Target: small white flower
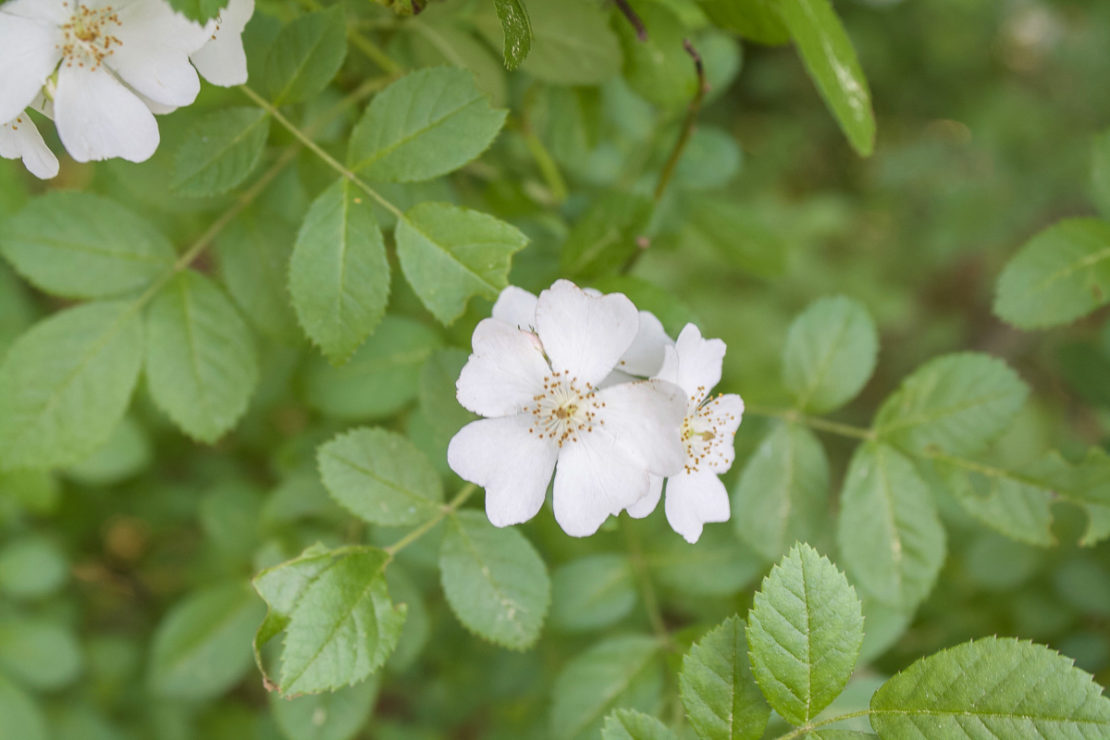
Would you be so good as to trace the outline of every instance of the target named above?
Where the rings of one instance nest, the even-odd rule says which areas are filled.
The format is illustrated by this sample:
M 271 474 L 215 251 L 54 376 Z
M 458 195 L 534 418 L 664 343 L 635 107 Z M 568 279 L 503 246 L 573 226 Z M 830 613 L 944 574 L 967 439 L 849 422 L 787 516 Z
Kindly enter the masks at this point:
M 189 56 L 196 68 L 205 79 L 214 84 L 225 87 L 242 84 L 247 81 L 247 62 L 241 38 L 241 34 L 254 12 L 254 0 L 229 0 L 228 4 L 215 20 L 215 27 L 211 34 L 210 40 L 201 48 Z
M 175 13 L 164 0 L 10 0 L 0 7 L 0 120 L 12 120 L 28 106 L 44 87 L 53 101 L 53 112 L 61 142 L 77 162 L 119 157 L 138 162 L 151 157 L 159 142 L 157 125 L 147 101 L 160 110 L 191 104 L 199 91 L 199 78 L 188 57 L 207 42 L 211 32 Z
M 531 332 L 493 317 L 479 322 L 472 339 L 473 351 L 456 384 L 461 405 L 487 418 L 467 424 L 451 441 L 448 451 L 449 466 L 464 479 L 486 488 L 486 512 L 493 525 L 505 526 L 529 520 L 540 510 L 554 468 L 553 509 L 557 521 L 568 534 L 580 537 L 594 533 L 609 515 L 616 514 L 649 493 L 651 475 L 671 475 L 682 469 L 685 453 L 678 433 L 687 407 L 682 389 L 659 379 L 598 388 L 636 337 L 640 321 L 635 306 L 622 294 L 590 295 L 568 281 L 560 280 L 537 298 Z
M 0 127 L 0 157 L 11 159 L 20 158 L 31 173 L 40 179 L 48 179 L 58 175 L 59 163 L 56 157 L 46 145 L 40 133 L 28 114 L 24 112 Z
M 665 509 L 667 519 L 673 529 L 693 544 L 700 538 L 704 523 L 728 521 L 730 514 L 728 493 L 718 476 L 729 470 L 735 458 L 734 435 L 742 417 L 744 406 L 742 399 L 736 394 L 719 395 L 709 400 L 707 395 L 719 381 L 726 345 L 719 339 L 704 339 L 695 325 L 687 324 L 680 334 L 674 348 L 667 348 L 663 367 L 657 377 L 677 384 L 688 394 L 686 415 L 682 425 L 682 437 L 685 449 L 684 469 L 679 474 L 667 477 Z M 637 518 L 646 516 L 654 509 L 662 491 L 662 478 L 656 477 L 647 496 L 629 507 L 629 514 Z

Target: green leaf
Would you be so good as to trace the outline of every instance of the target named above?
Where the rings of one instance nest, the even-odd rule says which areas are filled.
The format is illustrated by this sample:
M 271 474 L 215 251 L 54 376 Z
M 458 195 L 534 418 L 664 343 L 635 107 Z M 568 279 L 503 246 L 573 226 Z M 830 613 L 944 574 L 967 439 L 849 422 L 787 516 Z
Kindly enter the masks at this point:
M 337 5 L 323 11 L 299 15 L 281 30 L 271 46 L 265 62 L 261 83 L 276 105 L 308 101 L 324 89 L 340 69 L 346 54 L 346 23 L 342 6 Z
M 786 268 L 791 244 L 783 237 L 781 224 L 772 224 L 759 210 L 717 197 L 699 197 L 689 205 L 689 221 L 685 224 L 680 236 L 681 246 L 690 251 L 710 255 L 707 259 L 722 260 L 727 265 L 759 277 L 770 278 L 782 274 Z
M 571 275 L 601 275 L 616 272 L 642 247 L 636 242 L 646 231 L 652 212 L 652 202 L 640 195 L 610 189 L 593 202 L 568 234 L 560 254 L 560 264 L 564 273 Z
M 1029 389 L 1018 375 L 1001 360 L 984 354 L 967 352 L 942 356 L 925 363 L 904 380 L 898 390 L 885 401 L 875 418 L 874 427 L 881 439 L 920 452 L 938 449 L 954 454 L 974 453 L 1004 430 L 1025 401 Z
M 1110 128 L 1095 137 L 1092 153 L 1091 174 L 1092 199 L 1103 216 L 1110 218 Z
M 582 557 L 561 565 L 554 572 L 552 578 L 552 605 L 551 618 L 552 626 L 568 631 L 586 631 L 608 626 L 620 620 L 631 611 L 636 602 L 636 592 L 631 565 L 625 556 L 613 554 L 599 554 Z
M 0 591 L 16 599 L 24 599 L 42 597 L 59 589 L 68 577 L 68 565 L 64 552 L 50 539 L 42 535 L 30 534 L 9 541 L 0 548 Z
M 478 90 L 471 71 L 454 67 L 435 67 L 414 72 L 393 83 L 375 97 L 352 132 L 348 157 L 349 165 L 367 179 L 388 182 L 411 182 L 431 179 L 451 172 L 476 158 L 489 147 L 504 123 L 508 111 L 491 108 L 488 96 Z
M 251 666 L 250 638 L 264 612 L 263 605 L 243 582 L 231 582 L 203 588 L 192 593 L 171 607 L 158 626 L 152 641 L 149 671 L 149 686 L 159 696 L 194 700 L 209 699 L 220 695 L 242 680 Z
M 645 559 L 655 577 L 664 585 L 682 594 L 700 597 L 729 596 L 738 592 L 765 570 L 767 562 L 755 552 L 739 541 L 732 530 L 726 527 L 706 527 L 695 548 L 680 537 L 666 537 L 663 542 L 655 544 Z
M 0 467 L 49 467 L 76 462 L 104 444 L 125 411 L 140 370 L 143 353 L 143 330 L 135 302 L 107 302 L 82 305 L 59 312 L 32 327 L 11 346 L 0 368 Z
M 511 256 L 523 248 L 528 240 L 517 228 L 486 214 L 444 203 L 422 203 L 407 212 L 398 223 L 395 236 L 398 255 L 405 277 L 425 306 L 444 324 L 450 324 L 462 314 L 470 297 L 478 295 L 493 299 L 507 284 Z
M 516 528 L 494 528 L 480 511 L 462 511 L 452 516 L 440 550 L 441 581 L 449 604 L 465 626 L 480 636 L 497 644 L 514 649 L 526 649 L 537 640 L 551 600 L 551 586 L 545 564 L 529 541 Z
M 778 10 L 796 45 L 809 74 L 855 150 L 862 156 L 868 156 L 873 152 L 876 127 L 867 83 L 859 64 L 855 51 L 829 0 L 782 0 L 778 5 Z
M 761 44 L 773 45 L 784 44 L 790 41 L 790 31 L 785 25 L 776 0 L 696 0 L 700 6 L 714 23 L 719 27 Z
M 0 717 L 3 717 L 3 728 L 0 732 L 0 737 L 13 740 L 48 740 L 50 737 L 44 715 L 32 697 L 2 675 L 0 675 Z
M 964 509 L 983 524 L 1015 540 L 1029 544 L 1045 547 L 1057 544 L 1052 529 L 1053 518 L 1051 508 L 1054 496 L 1053 490 L 1035 484 L 978 470 L 959 467 L 939 460 L 935 463 L 944 474 L 950 491 Z M 986 471 L 994 470 L 987 466 Z
M 1110 298 L 1110 223 L 1096 219 L 1066 219 L 1051 226 L 1031 238 L 1010 261 L 999 277 L 994 305 L 995 314 L 1016 327 L 1028 330 L 1068 323 L 1107 303 Z
M 683 42 L 689 32 L 680 18 L 665 5 L 654 3 L 642 3 L 635 9 L 647 31 L 647 37 L 642 40 L 629 22 L 616 24 L 624 55 L 623 78 L 637 94 L 660 107 L 674 109 L 689 105 L 697 92 L 699 83 L 694 61 L 683 47 Z
M 448 442 L 463 426 L 477 417 L 460 405 L 456 397 L 456 383 L 462 368 L 468 360 L 468 352 L 455 348 L 444 348 L 433 353 L 426 361 L 420 371 L 418 396 L 420 408 L 433 429 L 436 441 L 445 455 Z
M 389 297 L 390 271 L 380 228 L 364 195 L 345 178 L 339 180 L 319 195 L 310 208 L 299 231 L 289 263 L 289 290 L 297 316 L 307 335 L 333 363 L 339 364 L 347 360 L 355 350 L 376 329 L 384 314 Z
M 601 732 L 602 740 L 677 740 L 677 735 L 659 720 L 654 717 L 632 709 L 617 709 L 606 718 Z
M 106 443 L 88 456 L 74 464 L 67 467 L 64 472 L 67 478 L 88 486 L 110 486 L 134 476 L 149 465 L 153 456 L 152 445 L 145 431 L 132 418 L 125 416 L 111 433 Z
M 866 442 L 857 449 L 848 468 L 837 524 L 837 535 L 841 563 L 858 586 L 883 603 L 903 611 L 912 611 L 930 591 L 945 557 L 945 535 L 928 489 L 911 462 L 897 451 L 885 445 Z
M 621 51 L 619 41 L 609 24 L 607 14 L 599 5 L 588 0 L 531 0 L 527 3 L 534 33 L 531 52 L 522 65 L 522 69 L 541 81 L 562 85 L 597 85 L 619 74 L 621 70 Z
M 346 364 L 337 368 L 318 356 L 308 367 L 305 384 L 306 401 L 315 409 L 336 418 L 354 420 L 387 418 L 417 397 L 420 368 L 441 342 L 437 334 L 422 323 L 407 318 L 386 316 L 372 336 L 360 347 Z
M 792 323 L 787 338 L 783 361 L 784 382 L 794 395 L 799 409 L 815 413 L 826 413 L 842 406 L 856 396 L 869 379 L 874 368 L 878 347 L 878 338 L 874 323 L 864 307 L 854 300 L 841 296 L 816 300 Z
M 175 259 L 173 247 L 163 235 L 149 223 L 113 201 L 90 193 L 67 191 L 55 191 L 32 200 L 21 210 L 4 223 L 0 236 L 0 250 L 20 274 L 45 292 L 72 298 L 93 298 L 117 295 L 140 289 L 169 272 Z
M 176 153 L 170 188 L 178 194 L 190 197 L 202 197 L 222 194 L 235 187 L 250 175 L 260 160 L 268 137 L 270 124 L 269 114 L 257 107 L 232 107 L 218 110 L 204 116 L 188 133 Z
M 989 637 L 964 643 L 921 659 L 887 681 L 872 697 L 870 722 L 881 738 L 923 737 L 970 737 L 970 727 L 981 737 L 1061 738 L 1104 737 L 1110 734 L 1110 701 L 1089 674 L 1073 666 L 1073 661 L 1044 646 L 1009 638 Z
M 290 740 L 351 740 L 367 722 L 373 710 L 379 687 L 377 680 L 372 679 L 330 693 L 302 696 L 290 699 L 281 697 L 275 693 L 270 694 L 270 709 L 279 728 Z
M 442 484 L 437 473 L 422 453 L 405 437 L 382 429 L 360 428 L 346 433 L 321 446 L 318 453 L 318 462 L 325 487 L 336 501 L 349 511 L 367 522 L 390 526 L 422 523 L 438 514 L 443 498 Z
M 146 375 L 149 389 L 154 400 L 185 433 L 198 440 L 212 444 L 232 428 L 245 411 L 258 380 L 259 372 L 252 335 L 229 299 L 210 279 L 188 268 L 178 274 L 162 291 L 151 305 L 147 321 Z
M 683 659 L 679 680 L 680 694 L 690 722 L 700 737 L 706 740 L 757 740 L 763 736 L 771 711 L 751 674 L 744 621 L 734 614 L 695 643 Z
M 821 443 L 810 430 L 798 424 L 783 423 L 775 426 L 749 459 L 731 498 L 735 529 L 741 538 L 769 561 L 776 561 L 795 541 L 810 541 L 816 536 L 827 519 L 829 479 L 828 463 Z
M 72 631 L 49 620 L 11 617 L 0 620 L 0 675 L 6 675 L 29 688 L 46 691 L 56 690 L 73 683 L 80 675 L 82 668 L 82 656 L 81 647 Z
M 794 547 L 771 571 L 756 594 L 749 616 L 747 636 L 751 654 L 753 674 L 769 703 L 783 717 L 795 725 L 807 724 L 841 693 L 852 673 L 863 639 L 863 620 L 860 602 L 844 575 L 827 559 L 807 544 L 802 543 Z
M 391 602 L 383 574 L 389 556 L 384 551 L 369 547 L 348 547 L 329 551 L 318 545 L 307 550 L 295 559 L 263 571 L 253 581 L 255 588 L 269 606 L 269 611 L 255 638 L 256 661 L 260 647 L 282 630 L 286 633 L 281 659 L 280 690 L 284 695 L 329 691 L 362 681 L 383 664 L 396 645 L 405 621 L 405 607 Z
M 223 8 L 227 6 L 229 0 L 168 0 L 171 7 L 189 19 L 203 24 L 209 20 L 215 18 Z
M 599 735 L 604 717 L 615 708 L 622 707 L 653 712 L 659 702 L 663 686 L 662 664 L 659 658 L 660 643 L 650 636 L 627 635 L 610 638 L 593 646 L 567 663 L 555 680 L 549 727 L 552 740 L 591 740 Z
M 495 6 L 498 17 L 501 23 L 504 39 L 503 52 L 506 69 L 513 70 L 519 67 L 531 49 L 533 34 L 531 23 L 526 9 L 520 0 L 495 0 Z

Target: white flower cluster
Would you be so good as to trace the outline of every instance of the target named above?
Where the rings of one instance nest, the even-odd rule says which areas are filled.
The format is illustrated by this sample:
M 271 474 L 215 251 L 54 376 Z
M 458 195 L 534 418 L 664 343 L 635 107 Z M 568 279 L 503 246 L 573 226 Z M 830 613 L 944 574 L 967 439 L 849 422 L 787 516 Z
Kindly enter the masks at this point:
M 165 0 L 9 0 L 0 6 L 0 123 L 0 157 L 21 159 L 34 175 L 45 180 L 58 174 L 58 162 L 25 110 L 32 107 L 54 120 L 62 144 L 74 159 L 81 162 L 119 157 L 138 163 L 151 157 L 159 144 L 159 132 L 153 115 L 167 113 L 193 102 L 200 89 L 198 72 L 215 85 L 227 86 L 244 83 L 248 73 L 240 36 L 254 9 L 254 0 L 231 0 L 218 17 L 202 26 L 176 13 Z
M 541 509 L 554 470 L 553 507 L 556 520 L 570 536 L 594 534 L 608 516 L 627 510 L 634 517 L 648 516 L 658 502 L 666 479 L 666 517 L 673 528 L 691 542 L 697 541 L 705 523 L 729 519 L 729 498 L 719 476 L 731 467 L 734 457 L 733 438 L 743 413 L 743 402 L 736 394 L 708 396 L 720 379 L 725 346 L 720 339 L 704 339 L 696 326 L 688 323 L 674 342 L 653 314 L 638 310 L 626 296 L 585 291 L 561 279 L 537 297 L 512 285 L 501 293 L 490 318 L 478 323 L 472 338 L 473 352 L 457 380 L 457 398 L 464 407 L 486 418 L 467 424 L 450 442 L 447 461 L 459 476 L 486 489 L 486 514 L 494 526 L 505 526 L 528 521 Z

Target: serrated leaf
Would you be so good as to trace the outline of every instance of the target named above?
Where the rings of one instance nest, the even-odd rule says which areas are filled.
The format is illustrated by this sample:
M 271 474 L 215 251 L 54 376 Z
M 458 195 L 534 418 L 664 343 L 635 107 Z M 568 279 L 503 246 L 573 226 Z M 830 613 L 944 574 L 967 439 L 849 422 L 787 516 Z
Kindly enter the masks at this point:
M 189 130 L 176 153 L 170 188 L 178 194 L 191 197 L 204 197 L 222 194 L 235 187 L 248 177 L 260 161 L 269 133 L 270 120 L 267 111 L 252 107 L 233 107 L 218 110 L 208 114 Z
M 1104 737 L 1110 734 L 1110 701 L 1089 674 L 1073 666 L 1073 661 L 1047 647 L 1010 638 L 989 637 L 964 643 L 921 659 L 887 681 L 872 697 L 870 722 L 881 738 L 928 737 L 968 737 L 970 728 L 982 737 L 1061 738 Z
M 216 17 L 222 9 L 226 7 L 229 0 L 168 0 L 171 7 L 175 10 L 191 20 L 204 23 Z
M 213 443 L 231 429 L 244 412 L 258 380 L 259 370 L 251 333 L 230 300 L 210 279 L 188 268 L 178 274 L 161 292 L 151 305 L 147 319 L 146 375 L 152 398 L 183 431 L 198 440 Z
M 152 690 L 160 696 L 194 700 L 211 698 L 222 694 L 241 680 L 251 667 L 249 640 L 265 610 L 263 605 L 245 583 L 233 582 L 203 588 L 192 593 L 171 607 L 158 626 L 153 638 L 149 671 L 149 683 Z
M 54 191 L 29 201 L 27 205 L 4 223 L 0 236 L 0 250 L 20 274 L 46 292 L 69 298 L 93 298 L 113 296 L 140 289 L 167 273 L 175 261 L 175 252 L 169 241 L 151 224 L 113 201 L 90 193 L 70 191 Z
M 1110 300 L 1110 223 L 1097 219 L 1068 219 L 1059 222 L 1033 236 L 1008 263 L 999 277 L 994 305 L 994 313 L 1017 328 L 1036 329 L 1067 323 L 1087 314 Z
M 853 147 L 862 156 L 868 156 L 873 152 L 876 127 L 867 83 L 851 42 L 829 0 L 781 0 L 777 8 L 795 43 L 810 76 Z
M 1057 543 L 1052 531 L 1053 516 L 1051 509 L 1054 496 L 1053 491 L 1032 483 L 953 465 L 947 465 L 938 460 L 937 465 L 944 473 L 949 490 L 964 509 L 983 524 L 1015 540 L 1036 546 L 1047 547 Z
M 827 519 L 829 479 L 828 463 L 821 443 L 810 430 L 798 424 L 783 423 L 774 427 L 749 459 L 732 496 L 735 530 L 743 540 L 769 561 L 776 561 L 795 541 L 810 541 Z
M 522 65 L 522 69 L 541 81 L 562 85 L 597 85 L 619 74 L 621 69 L 621 51 L 619 41 L 609 24 L 607 15 L 601 6 L 587 0 L 531 0 L 528 5 L 534 36 L 531 52 Z
M 695 643 L 683 659 L 679 680 L 680 694 L 688 719 L 700 737 L 706 740 L 757 740 L 762 737 L 770 716 L 770 709 L 755 681 L 750 668 L 744 621 L 734 614 Z
M 512 649 L 524 649 L 532 645 L 538 637 L 550 603 L 551 587 L 545 564 L 529 541 L 516 528 L 494 528 L 481 511 L 461 511 L 452 517 L 441 545 L 439 561 L 442 584 L 449 604 L 465 626 L 485 639 Z
M 379 686 L 377 680 L 371 679 L 330 693 L 302 696 L 291 699 L 285 698 L 275 693 L 270 695 L 270 709 L 279 728 L 289 740 L 348 740 L 355 737 L 368 720 L 373 710 Z
M 318 196 L 311 206 L 298 233 L 289 264 L 289 289 L 296 314 L 308 337 L 317 344 L 333 364 L 344 363 L 375 329 L 384 315 L 389 296 L 390 270 L 381 231 L 365 195 L 345 178 L 339 180 Z
M 1004 430 L 1025 401 L 1029 389 L 1018 375 L 1001 360 L 984 354 L 967 352 L 942 356 L 925 363 L 904 380 L 897 391 L 884 402 L 874 420 L 874 428 L 880 439 L 920 452 L 938 449 L 953 454 L 972 454 Z
M 784 44 L 790 41 L 790 32 L 785 25 L 779 12 L 776 0 L 697 0 L 698 4 L 715 24 L 721 28 L 738 34 L 757 43 L 771 45 Z
M 12 345 L 0 366 L 0 468 L 58 466 L 78 461 L 102 445 L 125 412 L 143 360 L 143 330 L 135 302 L 99 302 L 74 307 L 55 314 L 32 327 Z
M 837 523 L 837 539 L 840 552 L 839 561 L 856 585 L 883 603 L 905 612 L 912 611 L 930 591 L 945 557 L 945 534 L 928 489 L 911 462 L 899 452 L 883 444 L 867 443 L 858 447 L 850 463 L 841 497 L 841 505 Z
M 531 48 L 533 33 L 530 20 L 526 9 L 520 0 L 495 0 L 495 8 L 500 21 L 504 39 L 503 48 L 503 55 L 506 68 L 510 70 L 516 69 L 528 55 Z
M 552 578 L 552 605 L 551 618 L 552 626 L 569 631 L 581 631 L 602 628 L 619 620 L 628 614 L 636 603 L 636 593 L 631 565 L 625 556 L 613 554 L 599 554 L 585 556 L 561 565 L 554 571 Z
M 797 545 L 775 566 L 764 580 L 749 613 L 747 635 L 754 675 L 765 697 L 780 715 L 795 725 L 805 725 L 839 695 L 851 676 L 863 639 L 863 621 L 860 602 L 845 576 L 827 559 L 807 544 Z
M 470 297 L 479 295 L 493 299 L 506 284 L 512 255 L 527 245 L 527 237 L 516 228 L 487 214 L 444 203 L 422 203 L 410 210 L 398 222 L 395 235 L 398 256 L 405 277 L 425 306 L 444 324 L 450 324 L 462 314 Z
M 335 367 L 320 357 L 314 358 L 307 369 L 305 394 L 308 404 L 321 412 L 340 419 L 361 420 L 388 417 L 413 400 L 418 392 L 419 369 L 441 342 L 439 336 L 424 324 L 409 318 L 386 316 L 375 332 L 342 367 Z
M 452 172 L 477 157 L 488 148 L 503 125 L 507 111 L 490 107 L 489 98 L 478 90 L 471 71 L 454 67 L 435 67 L 414 72 L 393 83 L 375 97 L 352 132 L 348 155 L 349 166 L 367 179 L 388 182 L 411 182 L 429 179 Z
M 651 201 L 640 195 L 610 189 L 592 203 L 568 234 L 560 253 L 560 264 L 564 273 L 571 275 L 600 275 L 618 271 L 640 248 L 636 240 L 646 231 L 652 211 Z
M 785 385 L 794 395 L 800 409 L 816 413 L 826 413 L 843 405 L 856 396 L 869 379 L 874 368 L 878 347 L 878 338 L 874 323 L 864 307 L 850 298 L 837 296 L 817 300 L 793 321 L 788 334 L 783 359 L 783 372 Z
M 391 602 L 383 574 L 389 556 L 384 551 L 370 547 L 348 547 L 330 551 L 318 545 L 308 549 L 297 558 L 264 571 L 253 580 L 254 587 L 268 604 L 270 610 L 255 636 L 256 661 L 262 645 L 284 630 L 285 637 L 281 660 L 280 691 L 285 695 L 326 691 L 362 681 L 384 663 L 396 645 L 405 621 L 405 607 Z
M 50 737 L 44 715 L 32 697 L 2 675 L 0 675 L 0 717 L 4 718 L 4 734 L 14 740 L 48 740 Z
M 334 6 L 326 10 L 299 15 L 291 22 L 282 28 L 270 47 L 266 60 L 261 83 L 275 104 L 280 105 L 308 100 L 324 89 L 340 69 L 346 54 L 346 23 L 342 6 Z
M 1110 130 L 1107 130 L 1095 137 L 1092 149 L 1091 174 L 1092 199 L 1099 210 L 1104 217 L 1110 218 Z
M 325 486 L 336 501 L 350 512 L 368 522 L 390 526 L 420 523 L 436 516 L 443 499 L 442 483 L 437 473 L 422 453 L 405 437 L 383 429 L 361 428 L 346 433 L 321 446 L 318 452 L 318 463 Z
M 8 617 L 0 620 L 0 676 L 6 675 L 26 687 L 43 691 L 57 690 L 74 682 L 81 673 L 83 663 L 81 646 L 76 637 L 70 629 L 52 621 L 40 618 Z
M 654 711 L 659 701 L 663 686 L 662 664 L 659 658 L 660 644 L 655 638 L 639 635 L 629 635 L 610 638 L 596 644 L 567 663 L 555 680 L 549 726 L 552 740 L 591 740 L 598 736 L 604 717 L 615 708 L 624 707 L 649 712 Z
M 606 718 L 601 732 L 602 740 L 677 740 L 677 735 L 659 720 L 654 717 L 632 709 L 617 709 Z

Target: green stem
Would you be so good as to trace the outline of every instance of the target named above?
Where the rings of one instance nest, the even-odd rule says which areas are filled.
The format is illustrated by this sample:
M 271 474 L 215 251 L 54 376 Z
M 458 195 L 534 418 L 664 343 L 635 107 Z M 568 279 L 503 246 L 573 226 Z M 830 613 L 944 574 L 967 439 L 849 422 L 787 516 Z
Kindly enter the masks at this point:
M 387 55 L 383 50 L 363 34 L 358 31 L 354 24 L 348 24 L 348 40 L 381 69 L 394 77 L 402 76 L 405 72 L 404 68 Z M 300 0 L 301 5 L 312 11 L 318 11 L 323 9 L 320 3 L 315 0 Z
M 793 409 L 783 409 L 763 406 L 756 404 L 748 404 L 745 408 L 746 413 L 758 416 L 783 419 L 789 422 L 804 424 L 814 429 L 848 437 L 870 441 L 876 438 L 875 432 L 870 429 L 839 423 L 816 417 L 811 417 Z
M 819 722 L 809 723 L 801 727 L 796 728 L 790 732 L 780 736 L 774 740 L 792 740 L 813 730 L 832 724 L 846 720 L 871 715 L 871 709 L 865 709 L 854 712 L 841 715 L 828 719 Z
M 704 72 L 704 67 L 700 55 L 688 40 L 684 38 L 683 46 L 694 62 L 697 78 L 697 89 L 694 97 L 688 107 L 687 112 L 680 131 L 679 137 L 671 151 L 662 171 L 654 193 L 654 199 L 657 203 L 662 197 L 673 174 L 675 168 L 690 138 L 708 86 Z
M 664 622 L 655 589 L 647 569 L 647 563 L 637 534 L 631 521 L 627 519 L 622 519 L 621 524 L 628 545 L 629 557 L 633 567 L 647 614 L 653 630 L 661 642 L 670 650 L 678 650 Z
M 391 559 L 401 550 L 417 540 L 433 528 L 441 521 L 448 516 L 454 514 L 477 489 L 477 485 L 469 484 L 460 490 L 450 502 L 442 506 L 436 516 L 420 525 L 412 530 L 396 542 L 384 549 Z

